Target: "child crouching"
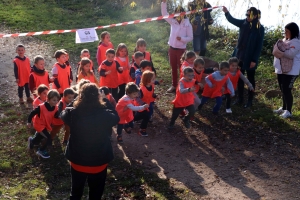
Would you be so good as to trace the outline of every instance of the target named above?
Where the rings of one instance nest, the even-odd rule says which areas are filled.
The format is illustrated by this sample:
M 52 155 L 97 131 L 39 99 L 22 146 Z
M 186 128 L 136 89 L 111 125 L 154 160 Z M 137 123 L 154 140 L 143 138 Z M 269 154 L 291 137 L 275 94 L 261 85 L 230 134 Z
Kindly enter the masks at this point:
M 126 85 L 125 92 L 127 93 L 120 99 L 116 106 L 116 111 L 117 111 L 120 118 L 120 120 L 117 127 L 117 140 L 120 144 L 121 143 L 123 142 L 122 137 L 122 130 L 124 129 L 126 133 L 131 133 L 131 129 L 133 128 L 133 121 L 143 120 L 142 121 L 140 127 L 139 134 L 142 136 L 148 136 L 146 130 L 149 120 L 148 108 L 149 106 L 150 105 L 146 104 L 140 106 L 136 106 L 134 105 L 134 101 L 139 95 L 139 91 L 140 91 L 138 87 L 135 83 L 131 82 Z M 133 111 L 137 111 L 134 116 Z M 142 112 L 137 112 L 140 111 Z
M 46 150 L 47 146 L 52 144 L 51 136 L 49 132 L 50 131 L 52 130 L 51 126 L 52 120 L 53 122 L 54 117 L 57 117 L 57 111 L 58 109 L 56 105 L 58 102 L 60 98 L 60 94 L 55 90 L 50 90 L 47 95 L 47 100 L 45 103 L 41 104 L 36 108 L 32 111 L 28 117 L 28 121 L 27 125 L 30 129 L 31 125 L 31 121 L 33 121 L 33 126 L 36 131 L 34 137 L 29 137 L 28 140 L 28 149 L 33 149 L 34 145 L 36 145 L 40 144 L 40 146 L 36 154 L 42 157 L 43 158 L 50 158 L 50 156 Z M 41 140 L 44 139 L 44 141 Z

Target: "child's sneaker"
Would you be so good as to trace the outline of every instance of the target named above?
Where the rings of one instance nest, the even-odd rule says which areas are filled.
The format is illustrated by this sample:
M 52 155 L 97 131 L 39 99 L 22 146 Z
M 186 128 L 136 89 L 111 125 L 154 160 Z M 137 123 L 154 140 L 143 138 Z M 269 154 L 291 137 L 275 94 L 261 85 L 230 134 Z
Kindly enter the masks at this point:
M 131 134 L 131 127 L 127 127 L 126 129 L 124 126 L 124 130 L 127 134 Z
M 283 114 L 280 115 L 280 117 L 284 118 L 284 119 L 292 117 L 292 115 L 288 110 L 284 110 Z
M 29 137 L 28 140 L 28 150 L 32 150 L 34 146 L 32 142 L 33 138 L 31 137 Z
M 231 108 L 227 109 L 226 108 L 226 113 L 232 113 L 232 112 Z
M 27 103 L 32 103 L 33 101 L 34 100 L 30 97 L 27 98 Z
M 139 131 L 139 135 L 144 136 L 142 137 L 147 137 L 148 135 L 145 129 L 140 129 Z
M 188 129 L 191 127 L 190 122 L 189 120 L 185 120 L 184 123 L 185 127 Z
M 117 142 L 119 143 L 123 143 L 122 136 L 118 135 L 117 138 Z
M 19 101 L 20 104 L 24 104 L 24 102 L 23 98 L 20 98 Z
M 278 108 L 280 109 L 274 110 L 273 109 L 273 113 L 278 114 L 282 114 L 284 111 L 282 107 Z
M 42 157 L 43 158 L 48 159 L 46 158 L 50 158 L 50 157 L 49 153 L 45 150 L 41 151 L 40 148 L 36 153 L 37 155 Z

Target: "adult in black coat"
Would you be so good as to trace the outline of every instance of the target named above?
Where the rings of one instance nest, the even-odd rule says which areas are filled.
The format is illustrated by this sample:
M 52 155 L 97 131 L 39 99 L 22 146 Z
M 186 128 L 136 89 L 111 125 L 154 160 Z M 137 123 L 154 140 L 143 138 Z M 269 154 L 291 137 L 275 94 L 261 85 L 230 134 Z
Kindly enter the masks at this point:
M 105 94 L 103 92 L 99 94 L 99 91 L 96 85 L 92 83 L 87 83 L 80 89 L 78 98 L 74 103 L 74 108 L 66 108 L 61 115 L 62 120 L 70 127 L 70 136 L 65 155 L 69 161 L 71 166 L 72 186 L 70 199 L 81 199 L 85 183 L 87 180 L 89 188 L 89 199 L 101 199 L 104 189 L 107 171 L 107 164 L 114 159 L 110 138 L 112 127 L 119 122 L 119 117 L 117 113 L 106 98 Z

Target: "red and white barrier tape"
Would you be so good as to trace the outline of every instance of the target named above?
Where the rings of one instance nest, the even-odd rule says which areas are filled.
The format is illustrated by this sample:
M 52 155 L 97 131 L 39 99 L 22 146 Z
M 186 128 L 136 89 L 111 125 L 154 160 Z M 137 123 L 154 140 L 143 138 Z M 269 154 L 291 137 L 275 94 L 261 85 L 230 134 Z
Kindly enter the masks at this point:
M 112 28 L 110 27 L 124 26 L 132 24 L 137 24 L 147 22 L 156 21 L 164 19 L 187 15 L 194 13 L 196 11 L 187 11 L 189 12 L 184 12 L 173 14 L 162 16 L 144 19 L 131 21 L 108 25 L 103 26 L 91 27 L 97 29 Z M 44 35 L 57 34 L 66 33 L 75 32 L 80 29 L 73 29 L 71 30 L 57 30 L 34 32 L 21 33 L 7 34 L 0 34 L 0 38 L 13 37 L 33 36 L 40 35 Z M 216 7 L 206 8 L 198 11 L 201 12 L 218 8 L 222 8 L 224 6 L 214 6 Z

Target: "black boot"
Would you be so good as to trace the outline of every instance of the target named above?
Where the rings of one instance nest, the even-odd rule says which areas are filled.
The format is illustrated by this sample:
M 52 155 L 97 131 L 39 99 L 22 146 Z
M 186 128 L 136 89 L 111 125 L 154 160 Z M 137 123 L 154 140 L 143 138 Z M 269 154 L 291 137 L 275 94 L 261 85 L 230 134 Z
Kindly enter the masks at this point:
M 254 96 L 254 92 L 249 90 L 248 91 L 248 100 L 247 104 L 244 105 L 244 108 L 247 108 L 252 107 L 252 103 Z

